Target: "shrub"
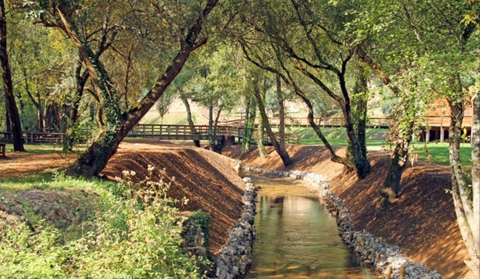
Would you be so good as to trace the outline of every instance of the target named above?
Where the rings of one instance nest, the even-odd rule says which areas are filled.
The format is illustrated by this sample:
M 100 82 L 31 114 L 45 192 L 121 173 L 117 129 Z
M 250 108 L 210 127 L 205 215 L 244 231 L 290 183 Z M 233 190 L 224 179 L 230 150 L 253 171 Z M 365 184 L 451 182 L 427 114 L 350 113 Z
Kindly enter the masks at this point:
M 182 224 L 176 216 L 177 209 L 171 205 L 175 202 L 165 196 L 169 185 L 162 183 L 142 182 L 154 187 L 139 187 L 128 180 L 111 188 L 115 193 L 103 190 L 100 196 L 99 206 L 94 218 L 80 225 L 90 230 L 81 233 L 81 237 L 66 242 L 62 241 L 62 232 L 45 222 L 38 221 L 34 229 L 19 221 L 13 224 L 5 219 L 0 219 L 0 278 L 202 278 L 200 266 L 206 262 L 202 258 L 194 256 L 190 257 L 182 251 Z

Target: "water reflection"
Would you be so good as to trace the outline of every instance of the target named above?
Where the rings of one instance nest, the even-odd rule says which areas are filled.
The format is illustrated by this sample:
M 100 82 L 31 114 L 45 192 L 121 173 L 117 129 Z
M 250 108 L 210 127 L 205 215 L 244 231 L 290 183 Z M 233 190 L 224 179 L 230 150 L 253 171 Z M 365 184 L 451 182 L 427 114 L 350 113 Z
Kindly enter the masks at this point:
M 254 244 L 252 268 L 247 278 L 376 278 L 369 269 L 359 267 L 338 235 L 335 219 L 329 215 L 327 211 L 319 202 L 315 194 L 302 187 L 294 186 L 293 182 L 278 180 L 271 181 L 257 178 L 255 184 L 262 187 L 257 200 L 257 213 L 255 220 L 257 235 L 257 240 Z

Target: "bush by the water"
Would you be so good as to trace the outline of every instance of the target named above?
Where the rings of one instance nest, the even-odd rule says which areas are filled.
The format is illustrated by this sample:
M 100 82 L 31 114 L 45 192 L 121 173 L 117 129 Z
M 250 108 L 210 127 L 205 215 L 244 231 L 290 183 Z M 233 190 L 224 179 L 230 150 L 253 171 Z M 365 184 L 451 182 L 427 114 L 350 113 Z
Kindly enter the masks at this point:
M 96 194 L 85 198 L 94 200 L 95 208 L 91 218 L 68 230 L 77 230 L 77 238 L 65 239 L 65 230 L 58 228 L 39 217 L 32 222 L 24 217 L 14 220 L 7 218 L 0 218 L 0 278 L 202 278 L 201 267 L 206 261 L 199 257 L 186 255 L 182 250 L 182 222 L 175 213 L 177 209 L 173 207 L 174 201 L 165 196 L 168 186 L 164 183 L 145 183 L 148 187 L 134 187 L 133 183 L 127 181 L 105 187 L 105 182 L 86 181 L 61 176 L 55 182 L 51 182 L 52 188 L 61 183 L 65 186 L 82 185 L 83 189 L 89 189 Z

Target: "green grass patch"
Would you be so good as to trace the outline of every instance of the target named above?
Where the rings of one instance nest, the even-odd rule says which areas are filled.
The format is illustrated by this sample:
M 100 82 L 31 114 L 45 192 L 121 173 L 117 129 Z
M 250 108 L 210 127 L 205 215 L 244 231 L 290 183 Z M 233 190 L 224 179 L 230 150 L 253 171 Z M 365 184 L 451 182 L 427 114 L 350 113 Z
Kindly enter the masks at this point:
M 169 185 L 155 183 L 156 192 L 147 190 L 147 184 L 137 185 L 127 182 L 117 183 L 95 179 L 90 180 L 67 177 L 58 173 L 50 178 L 46 177 L 42 182 L 34 181 L 22 181 L 20 190 L 16 181 L 3 181 L 0 191 L 0 205 L 7 213 L 24 216 L 19 220 L 0 219 L 0 262 L 1 278 L 202 278 L 201 267 L 205 262 L 202 258 L 188 256 L 182 249 L 181 225 L 173 199 L 165 198 Z
M 49 182 L 53 181 L 54 176 L 54 172 L 46 172 L 42 173 L 35 173 L 24 176 L 18 177 L 14 177 L 0 178 L 0 191 L 8 191 L 15 190 L 28 189 L 34 187 L 41 187 L 37 185 L 42 185 Z
M 446 165 L 450 165 L 449 156 L 449 150 L 448 148 L 449 144 L 444 142 L 445 143 L 414 143 L 414 154 L 418 155 L 418 158 L 425 161 L 429 161 L 437 164 Z M 461 160 L 463 165 L 467 168 L 466 171 L 468 171 L 468 168 L 471 168 L 472 162 L 472 151 L 471 144 L 465 143 L 461 144 L 460 151 Z
M 414 155 L 417 155 L 419 159 L 442 165 L 450 165 L 448 143 L 432 143 L 427 144 L 423 143 L 414 143 Z M 339 127 L 337 128 L 322 128 L 322 131 L 329 142 L 333 146 L 347 146 L 347 136 L 344 128 Z M 299 144 L 304 145 L 318 145 L 322 146 L 323 144 L 314 132 L 312 128 L 292 128 L 287 132 L 299 134 Z M 371 128 L 366 130 L 367 147 L 375 147 L 380 148 L 386 146 L 386 142 L 382 140 L 383 136 L 387 131 L 386 129 Z M 462 163 L 465 168 L 465 171 L 469 171 L 471 167 L 471 146 L 468 142 L 464 144 L 461 144 L 461 155 Z
M 347 137 L 345 128 L 339 127 L 335 128 L 322 128 L 321 130 L 329 142 L 333 146 L 347 146 Z M 315 133 L 312 128 L 292 128 L 286 132 L 298 134 L 299 138 L 299 145 L 324 145 Z M 366 130 L 367 146 L 382 146 L 386 143 L 382 140 L 384 134 L 388 130 L 382 129 L 376 129 L 372 128 Z

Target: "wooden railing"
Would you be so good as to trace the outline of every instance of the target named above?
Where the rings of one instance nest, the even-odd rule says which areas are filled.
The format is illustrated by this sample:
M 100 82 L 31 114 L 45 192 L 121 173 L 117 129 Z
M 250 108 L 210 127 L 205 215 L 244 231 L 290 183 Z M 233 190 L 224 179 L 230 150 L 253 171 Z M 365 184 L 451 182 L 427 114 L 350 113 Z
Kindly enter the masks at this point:
M 209 129 L 208 125 L 196 125 L 193 130 L 189 125 L 180 125 L 158 124 L 138 124 L 129 132 L 128 136 L 137 137 L 153 137 L 163 139 L 192 140 L 204 140 L 209 138 Z M 225 126 L 216 126 L 216 136 L 227 136 L 242 137 L 243 133 L 243 127 Z
M 24 143 L 31 143 L 40 144 L 38 143 L 58 144 L 62 143 L 64 138 L 64 133 L 37 132 L 22 132 L 22 137 L 24 141 Z M 0 142 L 3 142 L 8 143 L 13 142 L 13 137 L 11 132 L 0 132 Z
M 331 118 L 315 118 L 314 120 L 319 126 L 324 128 L 329 127 L 343 127 L 345 123 L 344 118 L 336 117 Z M 310 125 L 307 118 L 301 117 L 303 118 L 293 117 L 286 117 L 285 120 L 285 125 L 292 127 L 310 127 Z M 386 118 L 377 118 L 373 117 L 369 119 L 367 126 L 371 128 L 388 128 L 390 119 Z M 235 120 L 221 121 L 222 125 L 239 126 L 243 126 L 244 119 L 239 119 Z M 278 127 L 280 122 L 279 117 L 273 117 L 269 118 L 269 122 L 272 127 Z M 257 118 L 255 125 L 258 126 L 258 120 Z

